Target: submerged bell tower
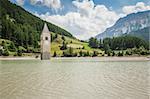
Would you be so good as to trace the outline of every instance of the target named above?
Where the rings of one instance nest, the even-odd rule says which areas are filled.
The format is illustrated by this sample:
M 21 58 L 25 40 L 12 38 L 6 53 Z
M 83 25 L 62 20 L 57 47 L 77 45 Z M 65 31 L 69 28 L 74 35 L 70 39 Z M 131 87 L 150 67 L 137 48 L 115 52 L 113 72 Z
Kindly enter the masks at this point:
M 41 36 L 41 60 L 49 60 L 50 58 L 51 44 L 51 37 L 50 32 L 48 28 L 46 23 L 45 22 L 44 26 Z

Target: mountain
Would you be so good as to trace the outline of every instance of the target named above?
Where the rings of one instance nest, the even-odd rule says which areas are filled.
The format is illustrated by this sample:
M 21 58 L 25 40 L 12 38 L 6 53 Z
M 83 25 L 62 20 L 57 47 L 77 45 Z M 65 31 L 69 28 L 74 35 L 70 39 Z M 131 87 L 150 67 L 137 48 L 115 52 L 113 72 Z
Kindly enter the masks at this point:
M 147 41 L 150 41 L 150 27 L 145 27 L 145 28 L 135 31 L 130 32 L 129 34 L 125 34 L 125 35 L 129 35 L 138 37 Z
M 9 0 L 0 0 L 0 18 L 1 22 L 0 33 L 0 38 L 2 39 L 6 39 L 14 42 L 16 46 L 22 46 L 26 48 L 26 47 L 30 46 L 36 48 L 38 47 L 38 44 L 40 39 L 40 35 L 44 25 L 45 21 L 44 21 L 25 10 L 21 7 L 16 5 L 16 4 L 11 3 Z M 65 30 L 51 23 L 46 22 L 50 31 L 54 33 L 56 33 L 72 38 L 76 38 L 72 36 L 72 34 Z
M 129 35 L 136 36 L 142 38 L 146 40 L 149 40 L 150 26 L 150 10 L 149 10 L 147 11 L 146 11 L 135 13 L 130 14 L 123 18 L 120 18 L 112 27 L 108 28 L 102 33 L 99 34 L 95 37 L 98 39 L 103 39 L 107 37 L 111 37 L 110 38 L 119 36 L 124 35 Z

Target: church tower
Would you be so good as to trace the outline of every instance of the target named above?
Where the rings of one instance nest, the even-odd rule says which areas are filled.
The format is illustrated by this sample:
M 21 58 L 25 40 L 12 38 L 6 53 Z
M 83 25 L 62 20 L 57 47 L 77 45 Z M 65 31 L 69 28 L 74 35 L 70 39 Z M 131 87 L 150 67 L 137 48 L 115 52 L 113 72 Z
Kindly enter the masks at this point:
M 51 42 L 51 37 L 50 32 L 48 28 L 46 23 L 45 22 L 44 26 L 41 36 L 41 60 L 49 60 L 50 58 Z

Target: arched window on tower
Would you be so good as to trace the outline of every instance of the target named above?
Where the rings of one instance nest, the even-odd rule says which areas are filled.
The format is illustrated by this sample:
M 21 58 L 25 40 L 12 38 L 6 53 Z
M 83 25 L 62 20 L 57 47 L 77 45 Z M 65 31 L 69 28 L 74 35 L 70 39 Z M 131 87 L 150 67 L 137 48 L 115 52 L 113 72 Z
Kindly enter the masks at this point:
M 45 40 L 48 40 L 48 37 L 45 37 Z

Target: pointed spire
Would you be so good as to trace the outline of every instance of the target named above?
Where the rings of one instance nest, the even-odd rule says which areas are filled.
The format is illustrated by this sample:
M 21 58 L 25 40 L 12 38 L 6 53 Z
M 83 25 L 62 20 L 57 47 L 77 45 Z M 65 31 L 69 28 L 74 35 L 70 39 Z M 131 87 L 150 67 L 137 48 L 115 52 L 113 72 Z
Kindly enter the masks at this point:
M 49 33 L 49 30 L 46 23 L 45 22 L 44 27 L 42 33 Z

